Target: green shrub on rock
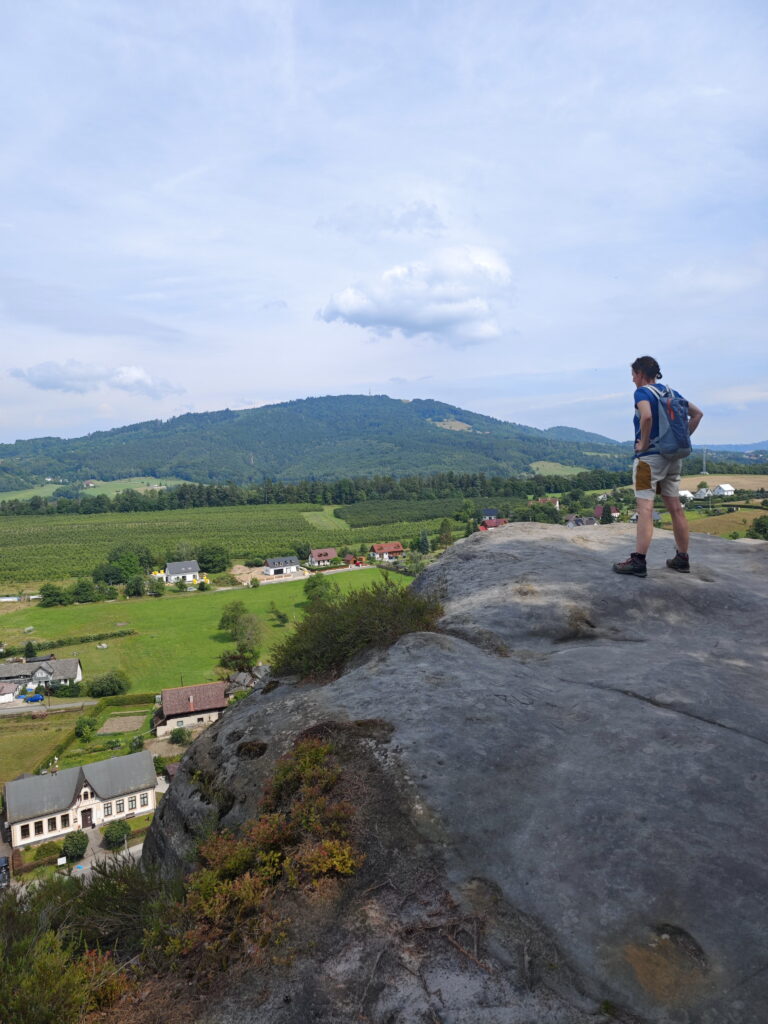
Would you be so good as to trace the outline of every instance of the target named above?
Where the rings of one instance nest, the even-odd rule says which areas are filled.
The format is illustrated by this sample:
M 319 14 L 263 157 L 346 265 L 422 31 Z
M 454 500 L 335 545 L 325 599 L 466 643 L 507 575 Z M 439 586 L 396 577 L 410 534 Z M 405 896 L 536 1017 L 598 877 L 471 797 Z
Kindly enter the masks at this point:
M 387 646 L 407 633 L 434 630 L 443 609 L 436 598 L 418 595 L 386 579 L 370 588 L 345 594 L 336 594 L 325 600 L 313 602 L 309 605 L 306 616 L 289 636 L 277 644 L 272 653 L 272 666 L 275 674 L 298 674 L 304 677 L 336 677 L 354 655 L 371 646 Z

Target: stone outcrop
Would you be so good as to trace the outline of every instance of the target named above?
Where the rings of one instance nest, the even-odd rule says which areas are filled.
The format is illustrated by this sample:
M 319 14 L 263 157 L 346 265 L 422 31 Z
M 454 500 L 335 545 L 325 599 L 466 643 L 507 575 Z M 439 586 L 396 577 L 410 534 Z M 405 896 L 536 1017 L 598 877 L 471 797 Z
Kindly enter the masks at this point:
M 214 820 L 229 828 L 257 815 L 260 790 L 275 762 L 302 730 L 320 723 L 345 731 L 368 783 L 360 806 L 370 844 L 367 866 L 332 919 L 315 923 L 317 942 L 265 994 L 260 982 L 259 1019 L 278 1021 L 441 1021 L 445 1024 L 565 1024 L 613 1019 L 672 1024 L 763 1024 L 768 1018 L 768 858 L 768 656 L 765 645 L 768 601 L 768 544 L 695 538 L 690 575 L 675 574 L 663 565 L 673 550 L 671 535 L 656 534 L 646 579 L 616 576 L 609 567 L 633 547 L 630 527 L 565 528 L 538 524 L 515 524 L 457 543 L 416 581 L 416 589 L 439 593 L 445 610 L 438 633 L 411 634 L 324 686 L 285 682 L 236 704 L 191 747 L 150 831 L 144 855 L 167 871 L 193 864 L 196 836 Z M 250 1020 L 257 986 L 241 981 L 199 1020 L 219 1024 Z

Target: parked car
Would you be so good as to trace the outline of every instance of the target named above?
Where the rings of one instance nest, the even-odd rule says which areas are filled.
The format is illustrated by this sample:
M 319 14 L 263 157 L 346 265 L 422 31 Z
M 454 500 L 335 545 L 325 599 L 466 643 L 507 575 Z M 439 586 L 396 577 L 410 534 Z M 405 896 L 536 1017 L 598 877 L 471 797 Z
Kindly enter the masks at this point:
M 9 859 L 6 857 L 0 857 L 0 889 L 9 888 L 11 879 L 9 864 Z
M 42 694 L 34 694 L 25 697 L 24 702 L 32 703 L 41 702 L 45 699 Z

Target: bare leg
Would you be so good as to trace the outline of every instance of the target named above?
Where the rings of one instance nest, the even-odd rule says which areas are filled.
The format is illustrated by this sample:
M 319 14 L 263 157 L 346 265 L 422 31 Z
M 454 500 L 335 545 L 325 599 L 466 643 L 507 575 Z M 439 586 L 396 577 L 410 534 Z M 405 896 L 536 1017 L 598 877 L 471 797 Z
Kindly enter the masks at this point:
M 653 507 L 653 499 L 645 499 L 637 498 L 637 532 L 636 549 L 637 553 L 645 555 L 649 549 L 653 533 L 653 521 L 652 517 Z
M 678 497 L 674 497 L 662 496 L 668 511 L 670 512 L 677 551 L 684 555 L 688 552 L 689 540 L 689 528 L 683 507 Z

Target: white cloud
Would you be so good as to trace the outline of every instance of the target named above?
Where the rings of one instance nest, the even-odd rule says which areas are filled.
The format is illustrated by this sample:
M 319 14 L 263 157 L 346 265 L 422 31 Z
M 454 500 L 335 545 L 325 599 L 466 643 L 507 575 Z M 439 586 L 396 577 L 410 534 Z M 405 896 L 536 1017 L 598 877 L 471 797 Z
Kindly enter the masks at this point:
M 151 377 L 142 367 L 127 365 L 110 368 L 82 363 L 75 360 L 69 360 L 64 363 L 49 361 L 32 366 L 27 369 L 15 368 L 10 370 L 11 376 L 22 380 L 37 389 L 83 394 L 105 387 L 158 399 L 181 391 L 164 380 Z
M 502 257 L 492 250 L 471 247 L 440 250 L 427 260 L 395 266 L 385 271 L 373 282 L 352 284 L 335 295 L 317 315 L 326 322 L 340 321 L 366 328 L 376 335 L 388 336 L 397 331 L 408 337 L 425 335 L 458 347 L 495 338 L 500 332 L 492 302 L 508 291 L 511 277 L 509 269 Z

